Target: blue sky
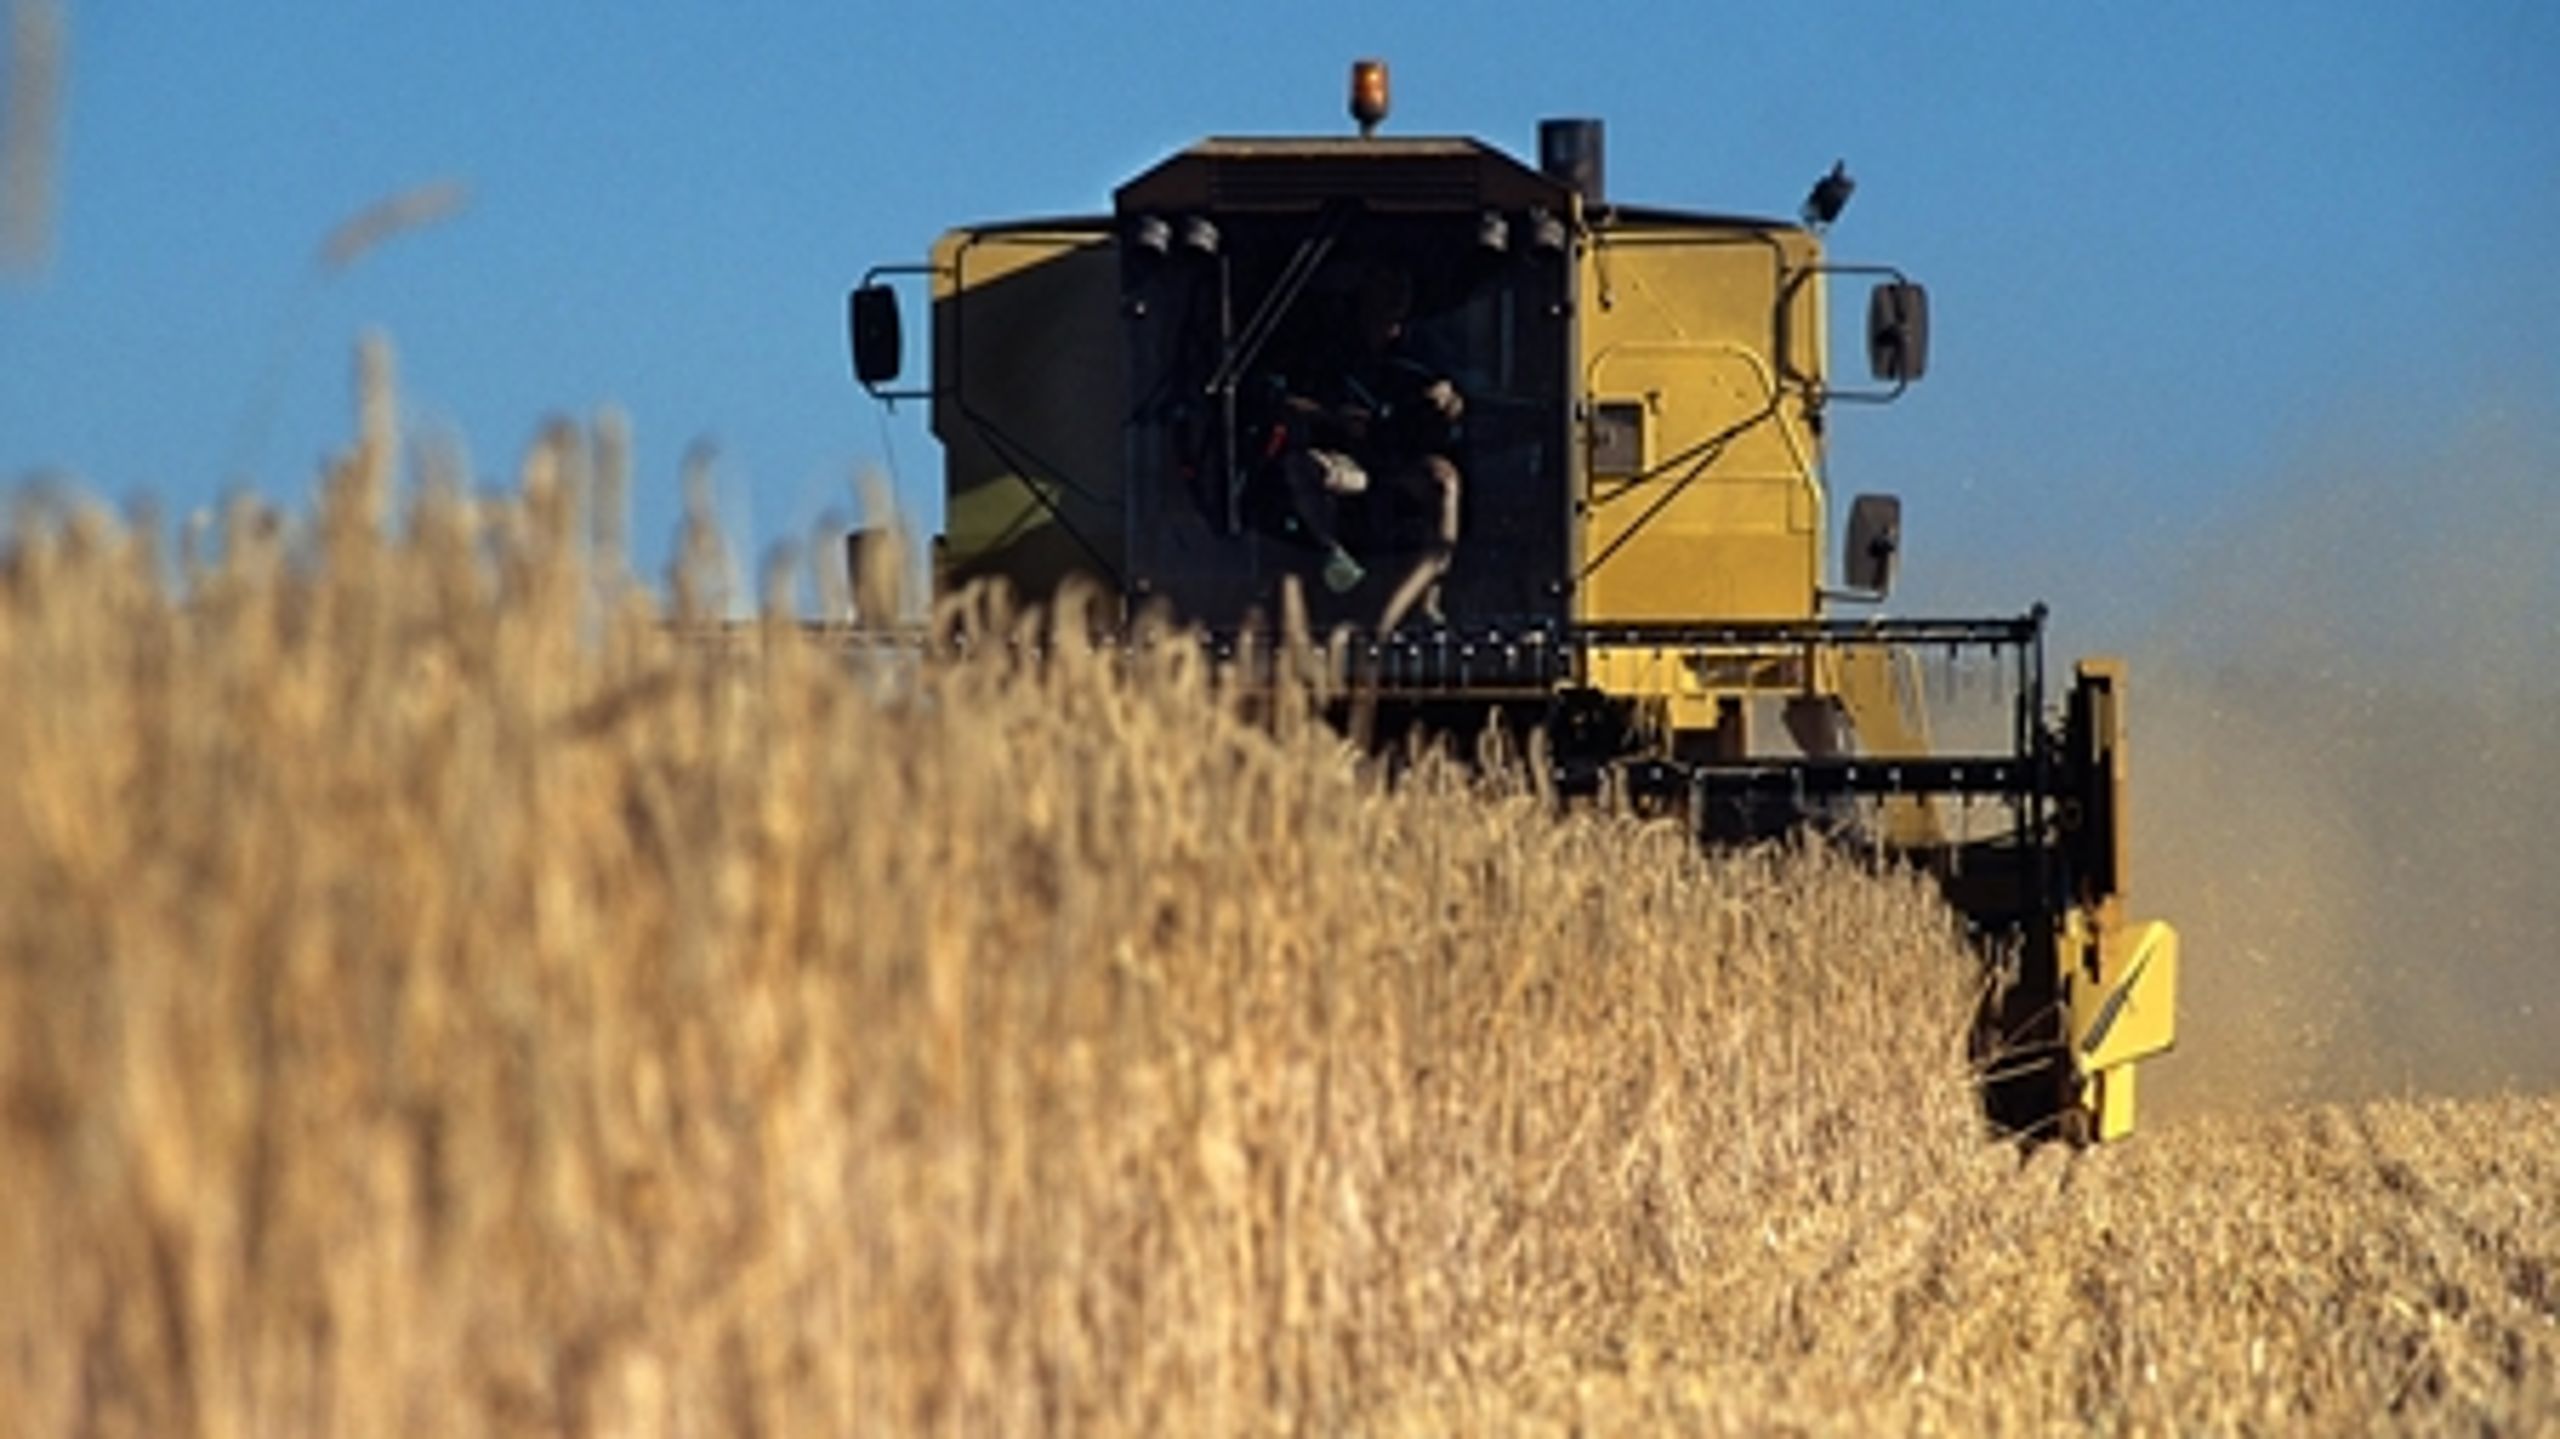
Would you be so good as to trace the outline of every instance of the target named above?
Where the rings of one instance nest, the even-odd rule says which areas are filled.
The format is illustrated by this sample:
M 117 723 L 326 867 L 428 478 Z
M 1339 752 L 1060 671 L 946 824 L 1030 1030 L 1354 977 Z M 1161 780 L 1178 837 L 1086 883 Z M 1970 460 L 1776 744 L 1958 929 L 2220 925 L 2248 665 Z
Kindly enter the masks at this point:
M 1901 405 L 1845 415 L 1835 429 L 1834 484 L 1902 493 L 1910 516 L 1906 609 L 2014 609 L 2043 596 L 2099 632 L 2174 605 L 2199 538 L 2280 513 L 2339 463 L 2435 486 L 2484 448 L 2545 496 L 2560 383 L 2560 5 L 2518 0 L 2427 6 L 2330 3 L 1685 5 L 905 6 L 417 3 L 122 5 L 66 0 L 71 57 L 51 263 L 0 283 L 0 485 L 56 470 L 113 499 L 148 494 L 177 514 L 212 501 L 235 477 L 288 502 L 308 496 L 316 459 L 348 434 L 348 350 L 367 326 L 393 336 L 414 424 L 458 437 L 495 482 L 546 413 L 624 407 L 640 442 L 635 524 L 644 539 L 673 529 L 680 455 L 699 438 L 717 444 L 723 518 L 760 545 L 848 507 L 857 470 L 891 463 L 901 491 L 930 513 L 938 458 L 912 413 L 887 421 L 847 378 L 841 293 L 868 263 L 916 259 L 946 223 L 1103 207 L 1115 182 L 1200 134 L 1341 130 L 1343 69 L 1358 54 L 1391 60 L 1399 133 L 1472 133 L 1528 153 L 1541 115 L 1604 116 L 1612 194 L 1625 199 L 1785 214 L 1835 156 L 1860 178 L 1834 254 L 1898 263 L 1933 288 L 1933 373 Z M 311 257 L 331 227 L 372 199 L 442 177 L 470 186 L 468 209 L 319 279 Z

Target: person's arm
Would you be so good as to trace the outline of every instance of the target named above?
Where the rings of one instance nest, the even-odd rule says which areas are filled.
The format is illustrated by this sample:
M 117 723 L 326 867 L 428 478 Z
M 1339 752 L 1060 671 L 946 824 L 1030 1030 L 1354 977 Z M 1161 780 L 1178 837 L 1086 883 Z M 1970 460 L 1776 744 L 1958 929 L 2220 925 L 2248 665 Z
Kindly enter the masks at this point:
M 1463 395 L 1447 373 L 1408 354 L 1399 357 L 1385 375 L 1395 401 L 1392 407 L 1381 407 L 1379 418 L 1399 448 L 1416 453 L 1443 451 L 1453 442 L 1465 408 Z
M 1283 398 L 1284 411 L 1293 419 L 1304 423 L 1314 443 L 1331 448 L 1341 448 L 1364 443 L 1375 416 L 1368 408 L 1354 404 L 1330 405 L 1303 395 L 1289 394 Z

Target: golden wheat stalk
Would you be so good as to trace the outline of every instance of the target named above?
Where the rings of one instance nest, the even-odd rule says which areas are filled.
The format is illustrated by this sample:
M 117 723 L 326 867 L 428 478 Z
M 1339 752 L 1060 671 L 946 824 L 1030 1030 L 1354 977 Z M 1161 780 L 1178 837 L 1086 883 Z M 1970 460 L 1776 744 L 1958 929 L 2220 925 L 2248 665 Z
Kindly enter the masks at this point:
M 318 251 L 317 263 L 324 271 L 344 271 L 374 249 L 400 235 L 438 224 L 461 212 L 469 201 L 468 186 L 456 179 L 447 178 L 424 183 L 381 198 L 360 209 L 331 230 Z
M 68 38 L 61 12 L 53 0 L 16 0 L 10 15 L 5 101 L 0 101 L 0 267 L 32 268 L 41 264 L 50 250 L 56 185 L 55 170 Z
M 426 484 L 393 514 L 391 356 L 368 346 L 357 442 L 304 525 L 241 502 L 174 578 L 147 538 L 75 505 L 45 506 L 0 541 L 0 1427 L 13 1434 L 1462 1434 L 2545 1431 L 2560 1417 L 2560 1101 L 2395 1105 L 2210 1121 L 2086 1155 L 2019 1153 L 1984 1139 L 1961 1044 L 1978 968 L 1928 882 L 1811 844 L 1705 856 L 1681 827 L 1606 808 L 1560 813 L 1529 784 L 1424 755 L 1388 781 L 1321 723 L 1247 722 L 1197 648 L 1093 649 L 1083 616 L 1043 622 L 974 594 L 939 618 L 972 645 L 888 664 L 779 623 L 709 642 L 630 589 L 598 606 L 621 561 L 576 509 L 629 454 L 620 425 L 546 427 L 513 498 Z M 694 461 L 687 613 L 725 615 L 707 453 Z

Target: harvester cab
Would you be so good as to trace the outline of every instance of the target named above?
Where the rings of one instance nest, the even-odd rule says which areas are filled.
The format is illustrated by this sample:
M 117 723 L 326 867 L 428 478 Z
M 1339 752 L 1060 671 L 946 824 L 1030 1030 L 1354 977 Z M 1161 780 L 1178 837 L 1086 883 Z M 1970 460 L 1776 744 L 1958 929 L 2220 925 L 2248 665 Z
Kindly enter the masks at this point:
M 1618 202 L 1607 193 L 1600 121 L 1543 121 L 1535 166 L 1475 138 L 1385 137 L 1385 68 L 1363 61 L 1352 80 L 1354 135 L 1207 139 L 1121 183 L 1106 214 L 965 226 L 942 235 L 924 265 L 876 267 L 853 292 L 848 316 L 856 379 L 882 400 L 925 400 L 945 458 L 945 530 L 933 549 L 938 592 L 992 580 L 1037 603 L 1075 579 L 1116 600 L 1122 621 L 1162 615 L 1245 652 L 1268 617 L 1291 612 L 1334 634 L 1365 737 L 1387 744 L 1414 730 L 1532 734 L 1561 791 L 1610 789 L 1683 816 L 1708 840 L 1756 840 L 1815 822 L 1928 867 L 1971 927 L 1990 974 L 1976 1046 L 1992 1119 L 2017 1131 L 2112 1139 L 2132 1128 L 2134 1063 L 2169 1046 L 2177 960 L 2174 932 L 2124 917 L 2124 670 L 2084 661 L 2066 694 L 2047 693 L 2043 610 L 1990 620 L 1918 620 L 1876 615 L 1902 558 L 1900 501 L 1870 494 L 1848 505 L 1833 569 L 1824 432 L 1835 407 L 1894 400 L 1928 370 L 1929 296 L 1892 266 L 1835 264 L 1823 249 L 1853 184 L 1835 163 L 1791 221 Z M 1830 285 L 1865 282 L 1865 383 L 1834 384 L 1828 354 Z M 897 284 L 929 294 L 930 366 L 906 385 Z

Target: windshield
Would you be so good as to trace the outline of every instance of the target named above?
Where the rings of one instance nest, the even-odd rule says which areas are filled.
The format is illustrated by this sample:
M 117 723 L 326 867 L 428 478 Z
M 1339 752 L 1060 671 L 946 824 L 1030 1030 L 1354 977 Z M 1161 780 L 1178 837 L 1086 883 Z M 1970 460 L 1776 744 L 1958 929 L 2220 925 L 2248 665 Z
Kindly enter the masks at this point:
M 1415 619 L 1470 627 L 1515 626 L 1561 616 L 1569 468 L 1563 254 L 1491 244 L 1479 218 L 1334 215 L 1219 219 L 1217 253 L 1131 254 L 1123 268 L 1131 344 L 1130 546 L 1141 587 L 1189 618 L 1223 626 L 1273 612 L 1285 579 L 1296 576 L 1316 622 L 1370 627 Z

